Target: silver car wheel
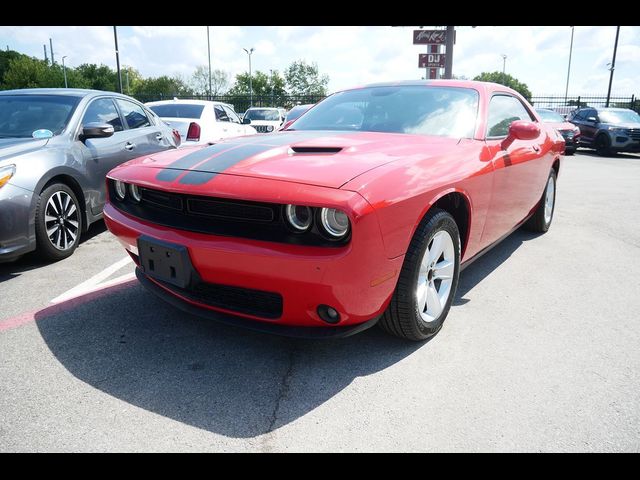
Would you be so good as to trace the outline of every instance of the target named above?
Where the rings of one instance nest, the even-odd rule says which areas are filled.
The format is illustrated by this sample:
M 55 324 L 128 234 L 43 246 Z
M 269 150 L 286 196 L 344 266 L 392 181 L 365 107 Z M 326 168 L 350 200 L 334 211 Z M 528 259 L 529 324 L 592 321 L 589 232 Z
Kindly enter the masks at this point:
M 553 176 L 549 176 L 545 194 L 544 220 L 547 225 L 551 222 L 553 212 L 555 196 L 555 180 Z
M 79 232 L 79 211 L 72 197 L 67 193 L 63 191 L 57 191 L 50 197 L 45 209 L 45 227 L 48 239 L 55 248 L 62 251 L 66 251 L 73 247 L 78 236 Z
M 434 235 L 426 249 L 420 267 L 415 292 L 418 310 L 423 321 L 430 323 L 437 320 L 443 311 L 451 293 L 455 264 L 455 251 L 452 237 L 447 231 L 441 230 Z

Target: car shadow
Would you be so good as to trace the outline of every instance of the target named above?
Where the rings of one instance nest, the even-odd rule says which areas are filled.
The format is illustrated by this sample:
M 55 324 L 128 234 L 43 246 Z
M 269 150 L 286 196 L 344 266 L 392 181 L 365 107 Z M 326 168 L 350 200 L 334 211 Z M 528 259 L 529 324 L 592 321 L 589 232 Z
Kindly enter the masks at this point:
M 34 250 L 20 257 L 15 260 L 4 263 L 0 263 L 0 283 L 18 276 L 22 273 L 28 271 L 48 265 L 54 262 L 43 260 Z M 81 235 L 80 245 L 98 235 L 106 231 L 106 224 L 101 220 L 90 225 L 88 230 Z
M 251 438 L 270 432 L 290 423 L 319 407 L 347 387 L 357 378 L 375 374 L 401 361 L 428 344 L 403 341 L 374 328 L 348 338 L 315 341 L 287 338 L 253 332 L 208 321 L 184 313 L 161 301 L 134 280 L 47 308 L 35 314 L 36 324 L 44 341 L 60 363 L 78 379 L 107 394 L 143 409 L 204 430 L 235 438 Z M 505 260 L 524 242 L 535 235 L 517 231 L 462 273 L 457 302 L 466 302 L 465 294 Z
M 640 160 L 640 154 L 623 152 L 615 152 L 611 153 L 605 157 L 601 156 L 594 150 L 586 149 L 585 147 L 581 147 L 575 152 L 582 155 L 599 158 L 621 158 L 633 160 Z

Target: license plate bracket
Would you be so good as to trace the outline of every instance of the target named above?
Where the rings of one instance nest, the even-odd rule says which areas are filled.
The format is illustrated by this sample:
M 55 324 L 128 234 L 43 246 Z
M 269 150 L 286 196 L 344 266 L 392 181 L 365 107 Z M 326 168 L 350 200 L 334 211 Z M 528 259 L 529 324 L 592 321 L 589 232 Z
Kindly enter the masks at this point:
M 186 288 L 191 284 L 195 277 L 195 271 L 189 256 L 188 250 L 185 246 L 163 241 L 145 236 L 140 236 L 137 241 L 138 245 L 138 251 L 141 268 L 145 274 L 153 278 L 172 284 L 181 288 Z

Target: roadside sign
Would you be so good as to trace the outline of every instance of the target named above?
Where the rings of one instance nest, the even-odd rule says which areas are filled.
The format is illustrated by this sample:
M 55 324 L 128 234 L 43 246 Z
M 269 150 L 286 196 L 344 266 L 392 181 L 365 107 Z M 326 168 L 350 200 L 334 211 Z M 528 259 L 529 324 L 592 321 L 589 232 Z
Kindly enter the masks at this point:
M 440 44 L 444 45 L 446 41 L 446 30 L 413 30 L 413 44 Z
M 430 53 L 428 54 L 419 54 L 419 68 L 445 68 L 445 54 L 434 54 Z

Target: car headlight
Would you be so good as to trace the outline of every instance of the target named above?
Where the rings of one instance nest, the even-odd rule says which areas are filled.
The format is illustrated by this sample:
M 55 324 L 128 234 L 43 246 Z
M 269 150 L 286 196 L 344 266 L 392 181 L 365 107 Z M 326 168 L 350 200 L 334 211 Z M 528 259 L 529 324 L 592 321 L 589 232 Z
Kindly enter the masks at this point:
M 290 226 L 294 228 L 297 231 L 302 232 L 306 231 L 310 228 L 312 221 L 312 214 L 311 210 L 308 206 L 290 205 L 285 206 L 285 213 L 286 219 Z
M 350 223 L 347 215 L 343 211 L 332 208 L 322 208 L 320 214 L 321 225 L 325 232 L 331 237 L 337 239 L 345 237 L 349 230 Z
M 142 198 L 140 193 L 139 188 L 137 185 L 131 184 L 129 189 L 131 194 L 132 199 L 136 202 L 140 202 Z
M 269 124 L 266 128 L 267 132 L 272 132 L 274 129 L 274 127 L 270 125 Z
M 11 164 L 3 167 L 0 167 L 0 188 L 4 186 L 12 177 L 15 173 L 16 170 L 15 165 Z
M 115 182 L 115 188 L 116 196 L 117 196 L 119 200 L 124 200 L 124 199 L 126 195 L 126 183 L 125 183 L 121 181 L 117 180 Z

